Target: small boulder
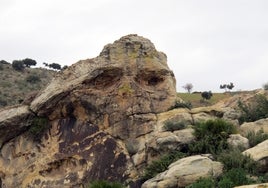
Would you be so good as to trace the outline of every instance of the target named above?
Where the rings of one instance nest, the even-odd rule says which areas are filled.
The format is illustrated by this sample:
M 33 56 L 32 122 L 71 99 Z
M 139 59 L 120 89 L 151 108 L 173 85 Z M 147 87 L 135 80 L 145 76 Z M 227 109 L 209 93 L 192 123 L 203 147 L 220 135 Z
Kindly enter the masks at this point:
M 218 177 L 222 172 L 223 168 L 223 165 L 219 162 L 213 161 L 207 156 L 199 155 L 195 155 L 197 156 L 192 156 L 181 159 L 173 163 L 169 166 L 167 171 L 164 172 L 159 174 L 155 177 L 146 181 L 142 186 L 142 188 L 169 187 L 184 187 L 191 184 L 200 178 L 208 177 L 210 176 L 214 177 Z
M 231 146 L 236 147 L 241 147 L 245 149 L 248 149 L 249 147 L 249 141 L 248 139 L 244 137 L 239 134 L 231 134 L 227 140 L 227 141 Z
M 243 152 L 244 155 L 248 155 L 252 157 L 254 159 L 252 160 L 258 161 L 261 165 L 261 171 L 266 172 L 268 171 L 268 140 L 265 141 L 259 144 L 254 147 L 247 150 Z

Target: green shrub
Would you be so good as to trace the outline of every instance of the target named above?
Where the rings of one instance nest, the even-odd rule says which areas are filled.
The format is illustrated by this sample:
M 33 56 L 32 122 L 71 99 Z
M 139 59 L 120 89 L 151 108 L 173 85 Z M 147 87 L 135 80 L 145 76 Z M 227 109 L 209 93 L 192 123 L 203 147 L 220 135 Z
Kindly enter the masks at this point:
M 219 183 L 218 181 L 219 188 L 226 188 L 230 187 L 231 188 L 235 186 L 246 185 L 248 185 L 256 182 L 252 179 L 248 177 L 248 175 L 244 169 L 238 168 L 234 168 L 223 174 L 223 175 L 220 179 Z
M 268 82 L 264 84 L 263 87 L 264 90 L 268 90 Z
M 0 70 L 3 70 L 4 69 L 2 64 L 0 64 Z
M 152 161 L 152 163 L 148 165 L 145 169 L 145 172 L 142 179 L 147 180 L 154 177 L 155 176 L 159 173 L 160 173 L 168 169 L 168 166 L 172 163 L 186 156 L 186 154 L 178 151 L 176 152 L 172 152 L 162 157 L 158 160 Z
M 254 102 L 250 104 L 245 104 L 240 101 L 238 101 L 238 106 L 241 112 L 241 116 L 239 117 L 239 121 L 241 125 L 244 122 L 251 122 L 268 117 L 268 100 L 265 95 L 257 95 L 253 98 Z
M 253 147 L 262 142 L 268 139 L 268 134 L 264 133 L 263 129 L 262 129 L 257 132 L 252 131 L 247 134 L 246 137 L 247 139 L 248 137 L 250 147 Z
M 173 122 L 169 121 L 165 123 L 164 128 L 166 131 L 172 131 L 184 129 L 186 127 L 186 123 L 182 121 L 177 122 Z
M 227 138 L 228 138 L 230 134 L 236 133 L 236 130 L 233 124 L 226 122 L 225 121 L 220 119 L 215 119 L 217 120 L 209 120 L 205 122 L 201 122 L 196 124 L 194 127 L 194 134 L 196 138 L 196 142 L 189 144 L 189 152 L 192 153 L 207 153 L 216 154 L 228 148 L 229 146 L 227 142 Z
M 258 163 L 251 158 L 250 156 L 244 155 L 238 150 L 234 150 L 236 149 L 232 150 L 227 150 L 223 152 L 217 156 L 217 160 L 223 163 L 224 167 L 224 170 L 227 171 L 234 169 L 243 169 L 247 172 L 251 174 L 257 174 L 258 168 Z
M 8 106 L 7 105 L 7 101 L 5 99 L 1 98 L 0 99 L 0 107 Z
M 110 182 L 103 180 L 96 180 L 98 181 L 93 181 L 93 182 L 86 186 L 86 188 L 124 188 L 124 186 L 120 183 L 114 182 Z
M 38 76 L 34 74 L 30 75 L 26 77 L 26 81 L 33 84 L 41 81 L 39 77 L 40 76 Z
M 19 60 L 15 60 L 12 62 L 12 66 L 14 70 L 19 71 L 23 71 L 25 67 L 24 66 L 23 62 Z
M 263 174 L 259 175 L 258 176 L 257 183 L 267 183 L 268 181 L 268 173 Z
M 213 178 L 202 178 L 198 180 L 194 183 L 186 187 L 187 188 L 215 188 L 215 182 Z
M 221 178 L 223 179 L 219 180 L 218 184 L 218 188 L 233 188 L 234 186 L 234 184 L 231 179 L 224 177 L 226 178 Z
M 211 91 L 205 91 L 201 93 L 202 98 L 205 100 L 209 100 L 213 95 Z
M 191 109 L 192 107 L 192 105 L 190 101 L 185 102 L 183 101 L 175 101 L 175 104 L 168 109 L 170 110 L 178 108 L 186 108 Z
M 32 137 L 36 140 L 40 138 L 46 129 L 47 130 L 49 127 L 49 123 L 47 118 L 43 117 L 36 117 L 30 121 L 30 125 L 29 132 Z

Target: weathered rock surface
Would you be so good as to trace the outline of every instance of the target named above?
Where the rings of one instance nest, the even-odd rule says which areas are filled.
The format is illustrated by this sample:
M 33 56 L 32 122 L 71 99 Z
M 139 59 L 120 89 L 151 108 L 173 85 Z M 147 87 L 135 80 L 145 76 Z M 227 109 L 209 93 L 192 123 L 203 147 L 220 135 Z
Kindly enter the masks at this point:
M 135 35 L 128 35 L 106 46 L 97 58 L 80 61 L 57 75 L 47 87 L 37 95 L 30 105 L 8 109 L 0 112 L 0 128 L 15 132 L 6 136 L 6 132 L 0 132 L 2 148 L 0 158 L 0 178 L 4 187 L 77 187 L 89 181 L 97 179 L 104 179 L 112 181 L 122 181 L 135 180 L 138 176 L 138 171 L 144 163 L 147 155 L 147 147 L 150 133 L 154 132 L 158 113 L 164 112 L 174 104 L 176 98 L 175 81 L 174 75 L 167 65 L 166 55 L 156 50 L 154 46 L 148 39 Z M 37 141 L 21 130 L 28 126 L 26 119 L 31 119 L 30 114 L 36 118 L 47 118 L 49 129 L 44 132 Z
M 239 134 L 231 134 L 227 140 L 227 141 L 231 146 L 236 147 L 241 147 L 245 149 L 248 149 L 249 147 L 249 141 L 248 139 L 244 137 Z
M 248 155 L 249 155 L 256 161 L 260 162 L 261 166 L 261 171 L 267 172 L 268 170 L 268 140 L 265 141 L 259 144 L 254 147 L 247 150 L 243 152 L 243 154 Z
M 268 118 L 264 119 L 261 119 L 254 122 L 248 122 L 244 123 L 240 126 L 240 130 L 241 134 L 246 136 L 248 133 L 253 132 L 257 133 L 259 131 L 263 131 L 263 133 L 267 133 L 268 135 Z
M 169 166 L 168 170 L 164 172 L 159 174 L 155 177 L 146 181 L 142 186 L 142 188 L 154 188 L 183 187 L 189 185 L 194 182 L 200 178 L 207 177 L 217 177 L 221 174 L 223 169 L 223 165 L 219 162 L 212 161 L 208 156 L 196 155 L 197 156 L 192 156 L 181 159 L 173 163 Z
M 33 113 L 31 113 L 28 106 L 17 106 L 17 107 L 2 109 L 0 112 L 0 149 L 4 143 L 10 140 L 20 134 L 27 129 L 30 124 L 29 120 L 32 116 L 33 118 Z

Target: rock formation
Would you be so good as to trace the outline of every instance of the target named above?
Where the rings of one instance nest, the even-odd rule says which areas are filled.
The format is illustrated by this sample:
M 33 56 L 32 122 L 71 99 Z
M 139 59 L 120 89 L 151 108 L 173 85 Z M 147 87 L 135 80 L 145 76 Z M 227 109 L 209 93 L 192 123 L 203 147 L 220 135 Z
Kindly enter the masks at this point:
M 142 186 L 142 188 L 153 188 L 176 187 L 185 187 L 195 181 L 201 178 L 213 176 L 211 177 L 217 177 L 221 174 L 223 169 L 223 165 L 219 162 L 212 161 L 209 157 L 210 156 L 206 156 L 196 155 L 197 156 L 192 156 L 181 159 L 173 163 L 169 166 L 168 170 L 164 172 L 159 174 L 155 177 L 145 182 Z
M 156 50 L 154 46 L 148 39 L 135 35 L 128 35 L 110 44 L 106 45 L 98 57 L 80 61 L 59 73 L 45 89 L 39 93 L 29 106 L 15 107 L 11 109 L 5 109 L 0 112 L 0 126 L 2 130 L 1 135 L 0 176 L 3 187 L 77 187 L 93 180 L 102 179 L 113 181 L 124 181 L 135 180 L 148 154 L 146 149 L 148 140 L 148 134 L 154 131 L 158 113 L 168 110 L 174 103 L 176 98 L 175 81 L 174 75 L 167 65 L 167 59 L 165 54 Z
M 171 151 L 179 151 L 187 149 L 187 145 L 195 142 L 194 127 L 198 121 L 221 118 L 235 124 L 243 136 L 236 134 L 229 136 L 228 143 L 235 147 L 243 146 L 246 150 L 249 146 L 249 141 L 244 136 L 249 132 L 262 130 L 267 133 L 267 119 L 260 120 L 253 123 L 245 123 L 240 127 L 238 120 L 240 113 L 234 108 L 240 98 L 236 96 L 213 106 L 190 109 L 184 108 L 171 109 L 178 100 L 176 95 L 174 74 L 167 65 L 167 59 L 165 54 L 156 50 L 154 46 L 148 39 L 135 35 L 127 35 L 111 44 L 106 45 L 98 57 L 80 61 L 57 74 L 49 85 L 37 95 L 20 106 L 8 107 L 0 110 L 0 187 L 21 187 L 33 188 L 46 187 L 53 188 L 62 187 L 70 188 L 83 187 L 94 180 L 103 180 L 123 182 L 131 188 L 168 187 L 184 187 L 203 177 L 216 177 L 220 175 L 223 167 L 221 163 L 213 160 L 210 154 L 190 156 L 176 161 L 170 165 L 167 171 L 160 173 L 153 178 L 148 180 L 142 185 L 141 178 L 144 173 L 144 168 L 152 161 Z M 245 151 L 244 154 L 249 155 L 255 160 L 261 162 L 263 172 L 267 172 L 267 140 L 260 144 Z M 182 129 L 167 128 L 168 122 L 177 122 Z M 246 98 L 252 101 L 252 95 L 247 94 Z

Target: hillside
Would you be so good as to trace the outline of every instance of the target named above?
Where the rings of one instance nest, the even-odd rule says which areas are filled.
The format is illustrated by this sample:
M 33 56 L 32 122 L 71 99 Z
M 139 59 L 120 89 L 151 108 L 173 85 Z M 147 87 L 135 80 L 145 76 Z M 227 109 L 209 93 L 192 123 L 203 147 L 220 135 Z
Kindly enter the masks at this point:
M 95 184 L 104 187 L 102 179 L 112 184 L 116 182 L 123 184 L 120 188 L 127 187 L 131 188 L 174 187 L 187 188 L 204 187 L 231 188 L 242 185 L 268 183 L 268 91 L 262 89 L 246 92 L 219 94 L 213 94 L 214 98 L 202 102 L 205 106 L 190 108 L 178 99 L 176 91 L 176 83 L 174 75 L 167 65 L 167 59 L 165 54 L 156 50 L 152 42 L 148 39 L 133 34 L 125 36 L 114 42 L 105 46 L 99 56 L 91 59 L 82 60 L 59 72 L 40 93 L 21 105 L 17 105 L 0 109 L 0 187 L 61 187 L 65 188 L 76 187 L 91 187 Z M 39 73 L 30 74 L 22 80 L 32 83 L 39 78 Z M 189 97 L 187 101 L 194 102 L 194 98 L 200 101 L 199 94 L 184 95 Z M 3 78 L 12 77 L 14 83 L 16 76 L 7 75 Z M 23 74 L 30 70 L 26 69 Z
M 50 70 L 42 68 L 26 68 L 22 71 L 17 71 L 13 69 L 11 64 L 5 64 L 1 63 L 0 66 L 0 107 L 18 104 L 22 102 L 28 95 L 37 91 L 38 91 L 43 88 L 50 82 L 52 78 L 55 73 L 55 71 Z

